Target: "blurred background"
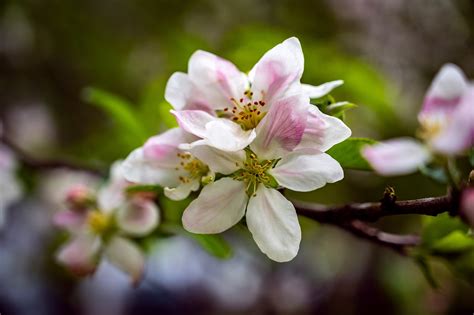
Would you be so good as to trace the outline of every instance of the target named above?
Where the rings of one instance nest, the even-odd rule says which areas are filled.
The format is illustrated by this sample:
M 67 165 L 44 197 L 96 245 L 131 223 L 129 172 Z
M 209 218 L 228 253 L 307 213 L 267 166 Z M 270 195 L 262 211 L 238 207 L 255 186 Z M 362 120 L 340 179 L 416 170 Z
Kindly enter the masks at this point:
M 303 82 L 315 85 L 342 78 L 346 83 L 332 94 L 335 98 L 355 103 L 359 106 L 347 113 L 346 121 L 357 137 L 384 138 L 415 135 L 416 116 L 429 83 L 443 63 L 452 62 L 462 67 L 469 77 L 474 77 L 474 3 L 469 0 L 450 1 L 444 0 L 300 0 L 248 0 L 230 1 L 208 0 L 175 1 L 167 0 L 109 0 L 103 1 L 5 0 L 0 3 L 0 101 L 3 129 L 8 138 L 29 154 L 39 158 L 67 159 L 105 170 L 112 161 L 124 157 L 147 138 L 167 128 L 170 121 L 163 95 L 167 79 L 174 71 L 186 71 L 188 58 L 197 49 L 208 50 L 232 61 L 243 71 L 248 71 L 264 52 L 290 36 L 298 36 L 306 58 Z M 440 287 L 432 289 L 417 265 L 410 259 L 360 240 L 340 230 L 301 219 L 303 230 L 302 249 L 294 261 L 283 264 L 273 263 L 258 251 L 248 232 L 235 228 L 224 235 L 234 248 L 233 258 L 222 261 L 204 251 L 191 239 L 178 236 L 160 239 L 152 246 L 145 279 L 138 288 L 132 288 L 124 275 L 104 262 L 94 277 L 79 282 L 54 262 L 54 252 L 58 245 L 57 231 L 51 224 L 50 216 L 61 208 L 62 192 L 74 183 L 99 184 L 101 179 L 89 174 L 58 169 L 42 172 L 21 171 L 26 196 L 8 209 L 6 226 L 0 233 L 0 311 L 1 315 L 22 314 L 399 314 L 470 314 L 474 313 L 473 288 L 451 273 L 441 261 L 432 265 Z M 328 203 L 379 200 L 386 185 L 394 186 L 400 199 L 442 195 L 444 188 L 419 175 L 383 179 L 367 172 L 346 171 L 346 180 L 309 194 L 292 194 L 293 198 Z M 139 126 L 115 119 L 96 103 L 105 95 L 134 108 L 131 114 L 142 122 Z M 399 233 L 419 231 L 422 221 L 419 217 L 387 218 L 378 224 L 386 230 Z M 100 89 L 104 94 L 90 93 L 89 86 Z

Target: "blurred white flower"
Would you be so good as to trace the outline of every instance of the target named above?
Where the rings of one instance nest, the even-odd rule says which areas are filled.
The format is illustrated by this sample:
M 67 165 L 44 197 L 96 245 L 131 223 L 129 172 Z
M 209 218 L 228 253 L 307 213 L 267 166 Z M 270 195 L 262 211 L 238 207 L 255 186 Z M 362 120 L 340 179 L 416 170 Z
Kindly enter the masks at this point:
M 399 175 L 412 173 L 432 160 L 433 155 L 438 154 L 448 156 L 461 155 L 474 145 L 474 85 L 469 83 L 461 69 L 452 64 L 445 64 L 434 79 L 426 95 L 423 106 L 418 116 L 421 128 L 420 136 L 423 142 L 409 138 L 394 139 L 364 148 L 363 155 L 377 172 L 383 175 Z
M 114 163 L 112 167 L 109 182 L 98 191 L 97 198 L 97 205 L 93 204 L 88 208 L 74 208 L 65 210 L 56 214 L 55 219 L 56 224 L 70 231 L 72 237 L 60 250 L 57 256 L 58 262 L 66 266 L 74 273 L 80 276 L 84 276 L 94 273 L 98 264 L 103 257 L 115 266 L 129 275 L 132 279 L 133 283 L 137 283 L 143 275 L 145 264 L 145 258 L 140 248 L 134 243 L 130 237 L 139 236 L 145 236 L 155 229 L 159 222 L 159 210 L 154 201 L 145 196 L 138 194 L 131 196 L 126 196 L 125 189 L 131 184 L 122 177 L 121 161 Z

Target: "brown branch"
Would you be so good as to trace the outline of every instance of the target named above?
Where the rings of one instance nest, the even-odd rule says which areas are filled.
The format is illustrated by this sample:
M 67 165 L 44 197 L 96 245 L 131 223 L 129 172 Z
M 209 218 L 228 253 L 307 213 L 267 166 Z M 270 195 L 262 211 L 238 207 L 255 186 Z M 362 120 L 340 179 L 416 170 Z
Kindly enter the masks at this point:
M 1 137 L 1 143 L 8 147 L 15 155 L 18 160 L 24 165 L 30 168 L 37 170 L 46 170 L 60 168 L 64 168 L 77 171 L 82 171 L 94 174 L 100 176 L 104 176 L 105 174 L 102 170 L 90 166 L 74 163 L 70 161 L 62 160 L 44 160 L 32 157 L 26 152 L 21 148 L 6 137 Z
M 298 214 L 321 223 L 331 224 L 339 227 L 358 237 L 365 239 L 396 251 L 402 254 L 406 254 L 407 248 L 420 245 L 420 237 L 414 234 L 404 235 L 400 235 L 384 232 L 367 224 L 366 222 L 374 222 L 383 217 L 396 215 L 413 214 L 435 216 L 441 213 L 448 212 L 454 215 L 457 211 L 457 194 L 451 193 L 445 196 L 402 201 L 396 201 L 393 191 L 389 193 L 386 192 L 383 199 L 379 202 L 361 203 L 354 203 L 338 206 L 327 206 L 302 202 L 294 201 L 293 202 Z

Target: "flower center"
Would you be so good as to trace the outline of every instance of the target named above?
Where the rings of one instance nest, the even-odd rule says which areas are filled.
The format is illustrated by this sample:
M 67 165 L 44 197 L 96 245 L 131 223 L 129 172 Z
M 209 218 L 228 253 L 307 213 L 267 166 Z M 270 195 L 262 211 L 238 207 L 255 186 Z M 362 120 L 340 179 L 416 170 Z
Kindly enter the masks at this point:
M 426 141 L 428 141 L 433 138 L 440 133 L 444 126 L 443 122 L 439 120 L 435 119 L 427 119 L 427 118 L 422 120 L 420 124 L 421 128 L 420 129 L 417 133 L 419 137 L 420 138 Z
M 237 123 L 241 125 L 244 130 L 249 130 L 255 128 L 265 115 L 267 113 L 261 109 L 265 106 L 265 102 L 261 100 L 260 101 L 252 100 L 253 92 L 249 91 L 244 92 L 244 97 L 237 100 L 231 97 L 230 99 L 234 105 L 232 108 L 227 107 L 223 109 L 222 116 L 226 117 Z
M 199 160 L 195 158 L 189 153 L 177 153 L 177 155 L 181 160 L 180 165 L 174 169 L 178 170 L 182 169 L 187 172 L 188 176 L 179 176 L 179 180 L 183 183 L 188 183 L 195 179 L 199 179 L 204 176 L 208 174 L 209 170 L 208 166 Z
M 91 211 L 88 215 L 87 219 L 87 223 L 89 227 L 92 231 L 93 232 L 100 235 L 104 233 L 110 226 L 111 221 L 109 216 L 99 211 Z
M 243 168 L 235 172 L 232 176 L 233 179 L 243 181 L 247 183 L 246 191 L 249 196 L 255 195 L 257 188 L 259 183 L 272 187 L 276 187 L 277 183 L 273 177 L 266 172 L 274 166 L 274 160 L 264 160 L 260 161 L 254 153 L 248 153 L 247 156 L 247 160 L 243 163 Z

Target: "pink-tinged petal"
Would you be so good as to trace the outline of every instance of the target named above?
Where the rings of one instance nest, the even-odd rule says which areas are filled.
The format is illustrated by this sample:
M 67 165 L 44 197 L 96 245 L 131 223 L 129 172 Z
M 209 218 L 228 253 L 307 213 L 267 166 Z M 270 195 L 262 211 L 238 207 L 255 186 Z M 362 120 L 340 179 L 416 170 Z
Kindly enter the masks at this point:
M 256 133 L 254 129 L 246 131 L 242 129 L 240 125 L 226 119 L 220 119 L 210 122 L 206 126 L 206 133 L 205 142 L 210 146 L 220 150 L 232 152 L 242 150 L 250 144 L 256 138 Z
M 302 90 L 306 95 L 312 99 L 320 98 L 326 95 L 332 91 L 334 89 L 342 85 L 343 85 L 344 81 L 342 80 L 337 80 L 333 81 L 327 82 L 318 86 L 315 86 L 307 84 L 302 84 Z
M 365 147 L 362 151 L 364 158 L 368 161 L 375 171 L 382 175 L 388 176 L 409 174 L 418 170 L 422 166 L 426 164 L 431 158 L 430 153 L 424 145 L 413 139 L 409 138 L 402 138 L 385 141 L 372 146 Z
M 143 147 L 144 158 L 154 163 L 163 167 L 174 167 L 181 161 L 177 155 L 180 151 L 178 148 L 179 144 L 195 140 L 196 138 L 186 133 L 180 128 L 173 128 L 161 134 L 152 137 L 147 140 Z
M 338 118 L 324 114 L 315 106 L 310 105 L 307 107 L 308 113 L 306 127 L 300 144 L 298 145 L 297 149 L 310 148 L 317 149 L 323 152 L 329 149 L 334 145 L 343 141 L 351 136 L 351 130 Z
M 205 186 L 202 190 L 198 198 L 191 202 L 184 212 L 182 219 L 184 228 L 190 232 L 202 234 L 209 234 L 220 233 L 228 229 L 240 221 L 244 215 L 248 199 L 245 189 L 245 183 L 241 181 L 237 181 L 227 177 Z
M 192 191 L 196 191 L 199 189 L 200 185 L 200 181 L 201 180 L 198 179 L 194 180 L 189 181 L 191 182 L 186 183 L 182 183 L 180 184 L 176 187 L 172 188 L 166 187 L 164 189 L 164 195 L 170 199 L 178 201 L 181 200 L 185 199 L 189 196 Z
M 156 204 L 151 200 L 145 198 L 135 197 L 128 201 L 117 210 L 116 217 L 117 223 L 120 229 L 133 236 L 142 236 L 146 235 L 156 228 L 159 222 L 159 210 Z
M 442 113 L 448 115 L 455 109 L 459 102 L 468 85 L 468 81 L 461 69 L 457 66 L 453 64 L 445 64 L 435 77 L 425 97 L 424 103 L 419 115 L 419 119 L 422 120 L 429 118 L 430 115 Z
M 99 239 L 92 235 L 82 234 L 73 239 L 59 250 L 57 257 L 57 261 L 78 276 L 86 276 L 94 273 L 98 263 L 98 256 L 101 244 Z
M 212 112 L 212 108 L 210 104 L 206 101 L 204 97 L 199 90 L 191 80 L 187 74 L 180 72 L 175 72 L 169 79 L 166 86 L 165 93 L 165 99 L 172 105 L 174 109 L 179 110 L 202 110 L 208 112 Z
M 168 186 L 173 187 L 179 184 L 179 177 L 184 172 L 177 171 L 174 167 L 170 168 L 159 165 L 150 160 L 145 159 L 142 147 L 131 152 L 123 163 L 123 175 L 129 182 L 144 184 L 154 184 L 162 186 Z
M 302 96 L 295 95 L 276 101 L 256 128 L 257 136 L 250 146 L 253 151 L 262 159 L 271 159 L 280 157 L 296 148 L 302 139 L 304 131 L 307 125 L 307 98 Z
M 125 179 L 123 171 L 123 161 L 117 161 L 112 164 L 109 178 L 106 184 L 100 188 L 97 194 L 97 203 L 101 210 L 105 212 L 110 212 L 124 203 L 125 199 L 124 189 L 131 184 Z
M 190 133 L 200 138 L 205 138 L 207 133 L 206 128 L 207 123 L 219 119 L 203 111 L 197 110 L 193 110 L 173 111 L 172 109 L 171 113 L 176 117 L 177 121 L 181 128 Z
M 137 285 L 142 278 L 145 268 L 145 257 L 141 251 L 134 243 L 127 239 L 122 237 L 113 237 L 107 245 L 104 252 L 105 256 L 109 262 L 130 276 L 134 285 Z
M 260 184 L 257 190 L 256 195 L 251 197 L 247 209 L 246 219 L 248 227 L 254 239 L 261 251 L 271 259 L 278 262 L 284 262 L 292 260 L 297 254 L 301 240 L 301 230 L 295 208 L 281 193 L 274 189 L 268 188 Z
M 451 155 L 455 155 L 463 153 L 468 149 L 474 146 L 474 86 L 470 86 L 464 94 L 458 106 L 444 129 L 431 140 L 431 145 L 435 151 L 445 154 Z
M 193 147 L 190 151 L 191 154 L 200 160 L 204 163 L 208 165 L 211 170 L 216 173 L 220 173 L 226 175 L 230 174 L 241 168 L 244 161 L 245 161 L 246 157 L 245 151 L 241 150 L 240 151 L 230 152 L 219 150 L 207 145 L 198 145 Z
M 208 52 L 202 51 L 197 51 L 190 57 L 188 68 L 188 74 L 190 79 L 200 92 L 205 98 L 209 105 L 216 109 L 221 109 L 232 105 L 231 98 L 239 99 L 243 94 L 247 87 L 248 83 L 246 75 L 239 71 L 235 65 L 228 61 Z
M 60 211 L 56 213 L 53 217 L 53 223 L 58 227 L 72 231 L 76 231 L 82 227 L 86 221 L 87 217 L 87 211 L 82 211 L 66 210 L 64 211 Z
M 322 187 L 327 183 L 333 183 L 343 179 L 344 175 L 343 170 L 339 163 L 329 155 L 313 149 L 295 151 L 283 157 L 269 173 L 277 180 L 277 182 L 281 185 L 292 190 L 305 192 L 314 190 Z
M 299 84 L 304 68 L 304 58 L 300 43 L 297 38 L 292 37 L 279 44 L 270 50 L 261 58 L 250 72 L 249 77 L 252 83 L 252 89 L 254 96 L 257 100 L 262 100 L 268 103 L 294 88 L 294 85 L 300 88 Z
M 461 198 L 460 209 L 460 214 L 463 219 L 472 227 L 474 227 L 474 188 L 468 188 L 463 191 Z

